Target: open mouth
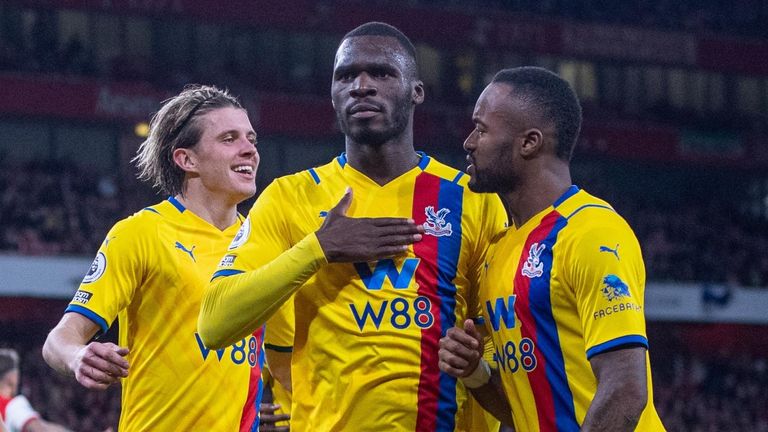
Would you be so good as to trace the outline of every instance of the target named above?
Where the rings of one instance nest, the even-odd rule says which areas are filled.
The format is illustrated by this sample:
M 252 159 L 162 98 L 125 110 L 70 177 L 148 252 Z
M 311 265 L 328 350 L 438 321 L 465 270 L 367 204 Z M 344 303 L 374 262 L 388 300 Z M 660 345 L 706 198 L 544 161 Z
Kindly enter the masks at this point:
M 238 165 L 234 167 L 233 166 L 232 170 L 239 174 L 241 174 L 249 177 L 253 177 L 255 172 L 255 168 L 251 165 Z

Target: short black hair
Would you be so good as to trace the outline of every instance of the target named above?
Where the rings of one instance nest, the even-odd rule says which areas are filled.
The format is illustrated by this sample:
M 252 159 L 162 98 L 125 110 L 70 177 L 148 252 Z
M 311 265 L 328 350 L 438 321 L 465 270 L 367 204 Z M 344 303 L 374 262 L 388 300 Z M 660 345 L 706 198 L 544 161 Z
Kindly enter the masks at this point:
M 397 39 L 400 44 L 411 58 L 413 62 L 413 75 L 417 76 L 417 57 L 415 47 L 408 37 L 398 29 L 390 24 L 375 21 L 363 24 L 352 30 L 343 37 L 341 42 L 351 37 L 366 36 L 378 36 L 391 37 Z
M 556 153 L 559 158 L 570 162 L 579 134 L 582 120 L 582 111 L 577 95 L 567 81 L 556 74 L 544 68 L 528 66 L 501 70 L 493 78 L 492 83 L 504 83 L 514 88 L 516 97 L 523 97 L 532 109 L 536 110 L 543 120 L 552 122 L 555 126 L 557 137 L 557 144 Z
M 0 377 L 1 377 L 11 370 L 15 370 L 19 369 L 19 357 L 17 352 L 12 349 L 5 348 L 0 350 Z

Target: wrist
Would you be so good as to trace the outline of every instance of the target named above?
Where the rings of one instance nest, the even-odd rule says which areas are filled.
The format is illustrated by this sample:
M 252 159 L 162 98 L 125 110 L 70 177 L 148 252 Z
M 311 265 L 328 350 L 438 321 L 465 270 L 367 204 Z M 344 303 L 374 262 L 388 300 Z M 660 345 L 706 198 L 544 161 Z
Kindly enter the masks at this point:
M 490 366 L 487 361 L 481 358 L 477 366 L 473 372 L 469 375 L 461 378 L 462 383 L 463 381 L 464 386 L 470 389 L 473 389 L 481 387 L 488 383 L 491 377 L 491 371 Z

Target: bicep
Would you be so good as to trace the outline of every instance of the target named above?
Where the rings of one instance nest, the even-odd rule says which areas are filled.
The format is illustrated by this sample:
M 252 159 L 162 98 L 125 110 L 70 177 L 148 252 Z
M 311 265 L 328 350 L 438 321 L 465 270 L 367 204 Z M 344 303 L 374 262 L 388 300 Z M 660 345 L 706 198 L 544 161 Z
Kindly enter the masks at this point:
M 628 396 L 633 396 L 643 399 L 647 399 L 647 380 L 646 347 L 636 346 L 607 351 L 596 355 L 589 360 L 597 381 L 598 391 L 607 389 L 610 394 L 615 390 L 620 390 Z

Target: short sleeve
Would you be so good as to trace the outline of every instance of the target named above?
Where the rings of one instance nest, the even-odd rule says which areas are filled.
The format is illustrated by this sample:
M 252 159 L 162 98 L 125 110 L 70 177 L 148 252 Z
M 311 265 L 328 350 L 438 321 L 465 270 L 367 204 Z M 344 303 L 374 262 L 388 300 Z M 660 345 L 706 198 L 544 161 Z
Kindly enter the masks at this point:
M 586 221 L 585 229 L 574 230 L 578 236 L 574 240 L 573 247 L 568 253 L 571 263 L 569 270 L 570 284 L 574 292 L 585 339 L 585 349 L 588 358 L 624 346 L 640 345 L 647 347 L 644 312 L 645 271 L 639 244 L 633 232 L 624 220 L 610 210 L 597 209 L 593 212 L 610 212 L 607 218 L 604 213 L 592 219 L 600 222 Z M 592 216 L 588 212 L 582 212 L 577 219 L 568 222 L 577 224 Z
M 146 258 L 142 256 L 150 252 L 142 240 L 146 237 L 140 234 L 132 220 L 125 220 L 118 223 L 110 230 L 65 312 L 79 313 L 99 325 L 101 333 L 105 333 L 120 311 L 127 307 L 133 297 L 135 291 L 144 278 Z

